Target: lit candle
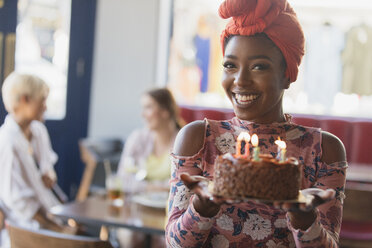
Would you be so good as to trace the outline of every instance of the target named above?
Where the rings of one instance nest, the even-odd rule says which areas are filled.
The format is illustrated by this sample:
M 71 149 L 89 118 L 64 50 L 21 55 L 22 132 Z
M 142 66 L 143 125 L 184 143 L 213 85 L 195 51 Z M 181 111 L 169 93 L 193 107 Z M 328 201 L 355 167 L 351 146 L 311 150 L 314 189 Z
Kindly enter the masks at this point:
M 237 140 L 236 151 L 236 155 L 237 157 L 241 157 L 242 156 L 241 151 L 241 143 L 244 139 L 245 143 L 245 152 L 244 156 L 248 157 L 249 155 L 249 146 L 248 142 L 250 141 L 250 135 L 246 132 L 241 132 L 238 137 Z
M 254 148 L 253 149 L 253 160 L 255 161 L 259 161 L 259 157 L 260 149 L 258 146 L 259 140 L 257 135 L 255 134 L 253 134 L 251 140 L 251 142 Z
M 280 162 L 284 162 L 286 159 L 286 143 L 278 138 L 279 139 L 275 141 L 275 144 L 279 145 L 278 146 L 278 153 L 277 158 L 279 161 Z

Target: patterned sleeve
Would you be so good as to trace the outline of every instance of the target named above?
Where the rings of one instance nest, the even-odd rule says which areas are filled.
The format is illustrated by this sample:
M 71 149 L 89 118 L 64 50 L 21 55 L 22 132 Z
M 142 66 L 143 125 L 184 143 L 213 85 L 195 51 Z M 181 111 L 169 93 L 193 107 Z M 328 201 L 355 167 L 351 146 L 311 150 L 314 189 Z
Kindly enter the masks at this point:
M 304 231 L 292 228 L 288 217 L 288 225 L 293 234 L 296 243 L 296 247 L 322 247 L 329 248 L 338 247 L 339 235 L 341 224 L 342 216 L 343 200 L 345 197 L 344 193 L 346 176 L 347 162 L 339 162 L 328 165 L 322 162 L 318 163 L 319 167 L 316 176 L 315 183 L 313 187 L 323 189 L 334 189 L 336 192 L 336 197 L 331 201 L 318 207 L 317 210 L 317 219 L 308 229 Z
M 202 175 L 202 157 L 203 149 L 196 154 L 190 157 L 185 157 L 172 155 L 172 172 L 170 184 L 171 184 L 169 203 L 168 223 L 166 227 L 166 236 L 167 246 L 174 248 L 183 247 L 181 248 L 190 247 L 201 247 L 209 235 L 210 230 L 218 215 L 218 213 L 215 217 L 209 218 L 203 217 L 198 214 L 194 208 L 192 202 L 194 195 L 185 186 L 180 179 L 180 174 L 186 172 L 192 175 Z

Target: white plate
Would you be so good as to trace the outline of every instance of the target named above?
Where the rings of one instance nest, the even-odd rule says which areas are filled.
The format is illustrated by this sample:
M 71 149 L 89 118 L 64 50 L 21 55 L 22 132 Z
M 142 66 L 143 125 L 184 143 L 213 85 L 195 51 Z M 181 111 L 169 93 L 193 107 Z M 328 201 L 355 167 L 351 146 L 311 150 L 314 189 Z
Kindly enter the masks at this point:
M 145 192 L 137 195 L 133 196 L 132 200 L 136 203 L 144 206 L 149 207 L 165 209 L 167 204 L 168 196 L 169 196 L 168 192 Z

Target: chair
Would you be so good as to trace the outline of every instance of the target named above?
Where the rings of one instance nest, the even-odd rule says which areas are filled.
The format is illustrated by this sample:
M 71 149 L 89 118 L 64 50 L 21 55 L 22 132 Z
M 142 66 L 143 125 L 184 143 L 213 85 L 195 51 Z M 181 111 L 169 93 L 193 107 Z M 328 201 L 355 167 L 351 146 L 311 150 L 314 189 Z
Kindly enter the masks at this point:
M 294 115 L 292 119 L 293 122 L 300 125 L 311 127 L 320 127 L 321 123 L 319 119 L 313 118 L 315 117 L 310 116 Z
M 372 127 L 371 122 L 365 121 L 357 121 L 359 122 L 354 122 L 352 125 L 352 132 L 351 143 L 352 145 L 351 156 L 353 160 L 352 162 L 356 163 L 367 164 L 371 164 L 372 162 L 372 155 L 371 151 L 372 143 Z
M 220 110 L 216 109 L 202 109 L 195 111 L 194 116 L 195 120 L 202 120 L 205 118 L 216 120 L 225 120 L 229 112 L 227 111 Z
M 2 210 L 0 207 L 0 233 L 1 231 L 4 227 L 5 219 L 5 214 Z
M 186 106 L 182 106 L 181 108 L 180 106 L 180 114 L 183 120 L 187 123 L 189 123 L 195 120 L 194 115 L 194 110 L 190 107 Z
M 225 120 L 230 119 L 235 116 L 235 115 L 232 109 L 212 108 L 207 107 L 187 106 L 182 106 L 180 107 L 182 119 L 186 121 L 184 122 L 188 123 L 192 122 L 196 120 L 202 120 L 206 118 L 214 120 Z
M 67 248 L 65 247 L 74 248 L 113 248 L 111 244 L 107 241 L 103 241 L 98 238 L 79 236 L 64 234 L 42 229 L 36 230 L 22 227 L 6 221 L 6 225 L 9 233 L 11 245 L 12 248 Z
M 344 204 L 343 218 L 340 235 L 340 247 L 345 248 L 368 248 L 372 247 L 372 199 L 372 193 L 371 189 L 367 189 L 361 187 L 357 184 L 347 184 L 347 187 L 345 191 L 346 196 Z
M 123 142 L 119 139 L 103 139 L 99 140 L 86 138 L 88 139 L 82 139 L 79 141 L 79 145 L 81 160 L 85 163 L 85 167 L 76 198 L 77 201 L 81 201 L 85 200 L 89 193 L 92 183 L 92 182 L 96 182 L 98 186 L 104 187 L 105 179 L 105 175 L 104 171 L 103 166 L 96 166 L 98 165 L 102 165 L 104 160 L 107 159 L 111 162 L 110 163 L 117 167 L 123 147 Z M 117 170 L 114 167 L 113 170 Z

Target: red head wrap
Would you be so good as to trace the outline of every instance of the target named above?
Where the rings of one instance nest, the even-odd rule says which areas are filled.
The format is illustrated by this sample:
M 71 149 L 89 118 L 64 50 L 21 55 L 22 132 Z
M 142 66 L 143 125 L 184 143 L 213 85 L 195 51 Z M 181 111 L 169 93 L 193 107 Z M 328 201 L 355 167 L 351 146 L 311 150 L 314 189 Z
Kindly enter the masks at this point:
M 276 45 L 281 51 L 285 59 L 287 65 L 286 72 L 286 76 L 292 82 L 296 81 L 299 66 L 304 53 L 304 35 L 296 15 L 292 8 L 286 0 L 226 0 L 219 6 L 219 15 L 225 19 L 232 17 L 221 35 L 221 42 L 224 51 L 225 44 L 224 43 L 226 38 L 232 35 L 252 36 L 258 33 L 265 33 Z

